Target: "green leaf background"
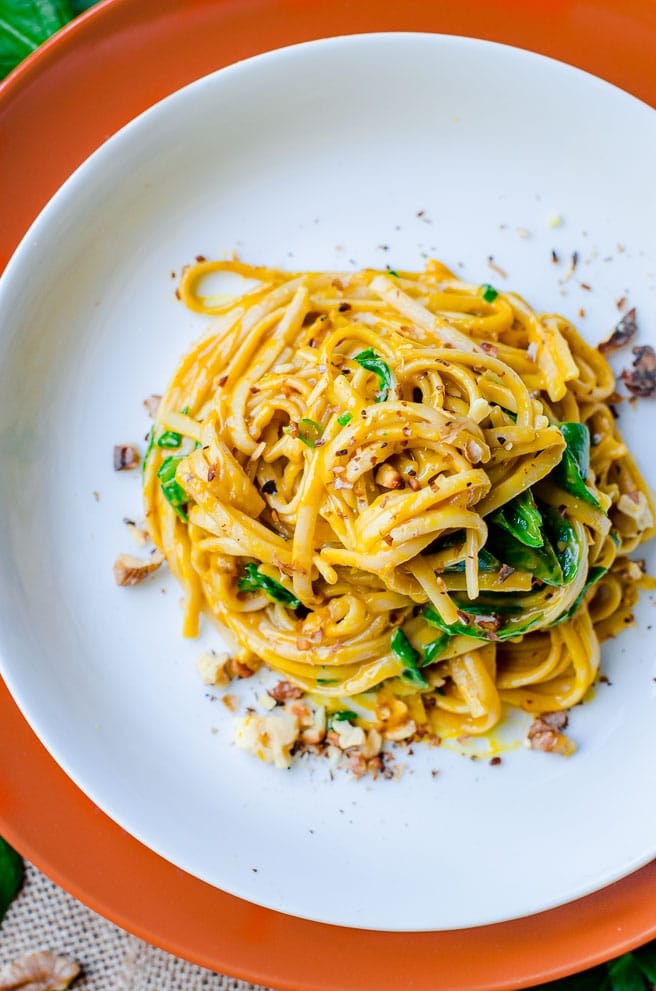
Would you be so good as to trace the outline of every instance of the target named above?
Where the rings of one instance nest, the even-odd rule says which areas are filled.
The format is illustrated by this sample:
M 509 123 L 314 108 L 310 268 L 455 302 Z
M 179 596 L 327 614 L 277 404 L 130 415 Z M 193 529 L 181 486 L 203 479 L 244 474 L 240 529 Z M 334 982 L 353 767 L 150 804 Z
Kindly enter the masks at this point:
M 5 76 L 49 37 L 71 20 L 75 16 L 92 6 L 97 0 L 0 0 L 0 79 Z
M 5 840 L 0 837 L 0 923 L 11 902 L 20 888 L 23 878 L 23 863 L 21 858 Z

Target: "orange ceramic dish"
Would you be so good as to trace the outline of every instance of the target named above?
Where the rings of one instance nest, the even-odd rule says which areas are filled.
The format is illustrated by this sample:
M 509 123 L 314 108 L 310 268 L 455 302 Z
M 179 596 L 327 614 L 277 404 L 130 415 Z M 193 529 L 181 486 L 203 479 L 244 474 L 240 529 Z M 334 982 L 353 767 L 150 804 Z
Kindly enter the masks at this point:
M 484 928 L 439 933 L 391 934 L 342 929 L 299 920 L 250 905 L 196 880 L 153 854 L 107 818 L 71 783 L 33 735 L 4 687 L 0 689 L 0 832 L 50 876 L 97 911 L 144 938 L 210 968 L 275 987 L 313 991 L 410 987 L 420 991 L 476 991 L 525 987 L 619 954 L 656 934 L 656 868 L 652 865 L 592 896 L 538 916 Z M 305 0 L 254 0 L 240 4 L 209 0 L 108 0 L 58 36 L 0 86 L 0 128 L 11 151 L 0 160 L 0 265 L 5 263 L 31 221 L 72 169 L 118 128 L 149 105 L 196 78 L 237 59 L 279 46 L 328 35 L 381 30 L 435 31 L 484 37 L 528 48 L 576 64 L 656 104 L 656 84 L 650 60 L 656 41 L 656 11 L 649 0 L 628 2 L 620 12 L 615 0 L 466 0 L 449 10 L 415 0 L 401 6 L 393 0 L 324 3 Z

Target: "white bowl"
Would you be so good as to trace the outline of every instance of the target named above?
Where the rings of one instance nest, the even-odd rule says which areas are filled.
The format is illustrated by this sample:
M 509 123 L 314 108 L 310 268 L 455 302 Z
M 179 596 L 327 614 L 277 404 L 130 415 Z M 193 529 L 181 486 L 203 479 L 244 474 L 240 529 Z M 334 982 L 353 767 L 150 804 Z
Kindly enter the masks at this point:
M 171 274 L 198 254 L 217 257 L 235 248 L 245 260 L 290 268 L 421 267 L 427 255 L 437 256 L 473 281 L 498 281 L 523 293 L 535 307 L 572 316 L 593 342 L 604 338 L 618 318 L 615 300 L 627 294 L 638 309 L 642 344 L 655 337 L 654 295 L 656 204 L 653 189 L 656 116 L 647 106 L 589 75 L 542 57 L 490 43 L 453 37 L 399 34 L 337 38 L 278 51 L 228 68 L 185 88 L 128 125 L 75 173 L 36 221 L 7 270 L 0 287 L 0 641 L 3 675 L 31 724 L 60 765 L 103 810 L 152 849 L 215 886 L 278 910 L 342 925 L 395 930 L 444 929 L 491 923 L 536 912 L 590 892 L 646 863 L 656 853 L 654 643 L 647 595 L 637 612 L 638 626 L 603 648 L 603 668 L 610 678 L 571 719 L 579 750 L 571 760 L 513 749 L 496 768 L 445 749 L 417 749 L 399 782 L 331 779 L 323 763 L 278 772 L 233 747 L 230 713 L 199 682 L 193 660 L 217 635 L 205 634 L 202 643 L 181 640 L 177 587 L 167 576 L 130 591 L 114 587 L 111 562 L 129 544 L 122 518 L 141 515 L 139 473 L 112 473 L 112 445 L 141 439 L 148 427 L 141 400 L 165 386 L 179 358 L 206 323 L 176 302 Z M 653 403 L 622 406 L 621 427 L 653 483 Z M 487 267 L 489 255 L 509 273 L 506 281 Z M 573 251 L 580 262 L 571 280 L 563 282 Z

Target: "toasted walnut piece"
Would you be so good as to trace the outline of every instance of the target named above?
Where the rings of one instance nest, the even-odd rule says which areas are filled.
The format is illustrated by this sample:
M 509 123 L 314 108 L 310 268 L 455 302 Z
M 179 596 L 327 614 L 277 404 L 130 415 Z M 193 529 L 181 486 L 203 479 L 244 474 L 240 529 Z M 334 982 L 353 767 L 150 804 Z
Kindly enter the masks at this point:
M 229 668 L 233 676 L 243 679 L 253 677 L 255 670 L 237 658 L 232 658 L 230 662 Z
M 545 712 L 535 719 L 529 728 L 526 741 L 531 749 L 556 753 L 566 756 L 572 755 L 576 748 L 574 742 L 559 731 L 567 727 L 568 717 L 567 712 Z
M 299 727 L 298 720 L 288 712 L 263 716 L 249 715 L 238 723 L 235 739 L 237 746 L 254 754 L 262 760 L 282 769 L 290 767 L 291 761 L 291 750 L 299 736 Z
M 310 725 L 302 731 L 301 738 L 304 743 L 316 745 L 322 742 L 326 735 L 326 712 L 325 707 L 320 706 L 313 711 Z
M 365 743 L 362 746 L 362 753 L 367 758 L 371 758 L 378 757 L 382 749 L 383 742 L 382 737 L 376 728 L 373 728 L 368 731 Z
M 149 559 L 145 561 L 128 554 L 120 554 L 114 563 L 113 571 L 116 584 L 120 586 L 135 586 L 159 569 L 164 560 L 164 555 L 157 550 Z
M 377 470 L 374 477 L 375 482 L 380 486 L 387 489 L 398 489 L 403 487 L 403 480 L 398 470 L 388 463 L 383 463 Z
M 347 755 L 348 761 L 348 766 L 351 773 L 356 779 L 363 777 L 367 772 L 367 762 L 362 752 L 356 749 L 352 751 Z
M 624 315 L 617 324 L 609 338 L 598 345 L 598 350 L 603 354 L 608 354 L 628 344 L 633 338 L 637 331 L 636 310 L 634 307 Z
M 124 522 L 135 544 L 140 547 L 145 547 L 149 539 L 149 534 L 146 528 L 129 519 L 125 519 Z
M 342 750 L 346 750 L 352 747 L 361 747 L 365 742 L 365 731 L 360 727 L 352 725 L 348 720 L 341 719 L 333 721 L 333 729 L 337 736 L 337 746 Z
M 632 348 L 632 352 L 635 356 L 632 369 L 622 371 L 621 378 L 629 392 L 635 397 L 647 398 L 652 396 L 656 391 L 656 353 L 650 345 L 645 345 Z
M 414 736 L 417 727 L 415 722 L 413 719 L 409 719 L 404 722 L 391 728 L 385 730 L 385 734 L 386 738 L 392 741 L 399 741 L 407 739 Z
M 623 493 L 617 504 L 617 508 L 619 511 L 633 519 L 637 527 L 642 530 L 650 528 L 653 524 L 653 517 L 646 497 L 642 491 L 635 490 L 629 493 Z
M 280 680 L 268 693 L 276 702 L 281 703 L 291 699 L 301 699 L 304 694 L 303 690 L 298 686 L 288 681 Z
M 113 449 L 113 466 L 115 471 L 129 470 L 137 467 L 140 460 L 139 452 L 136 446 L 131 444 L 125 444 L 123 445 L 115 445 Z
M 152 394 L 146 398 L 143 403 L 145 410 L 150 418 L 154 419 L 157 415 L 162 398 L 162 395 Z
M 66 957 L 56 955 L 50 951 L 41 951 L 20 956 L 0 969 L 0 991 L 64 991 L 80 973 L 80 966 L 74 961 Z
M 224 686 L 229 683 L 229 676 L 227 670 L 227 666 L 231 656 L 227 652 L 216 653 L 213 651 L 206 651 L 196 659 L 196 667 L 203 683 L 207 685 Z

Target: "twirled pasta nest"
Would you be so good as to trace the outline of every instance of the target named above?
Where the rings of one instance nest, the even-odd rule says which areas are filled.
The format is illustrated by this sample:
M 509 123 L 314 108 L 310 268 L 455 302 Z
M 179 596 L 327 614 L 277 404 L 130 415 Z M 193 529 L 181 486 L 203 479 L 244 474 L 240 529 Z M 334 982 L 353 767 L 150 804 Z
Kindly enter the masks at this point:
M 208 334 L 184 357 L 159 408 L 145 468 L 145 496 L 149 531 L 185 590 L 184 634 L 194 636 L 203 611 L 228 632 L 238 659 L 252 667 L 263 663 L 335 708 L 354 696 L 374 712 L 381 699 L 402 698 L 419 725 L 441 734 L 483 733 L 500 721 L 503 703 L 533 712 L 567 709 L 582 699 L 598 672 L 600 640 L 623 627 L 635 602 L 641 571 L 624 556 L 655 532 L 653 500 L 618 431 L 608 400 L 615 388 L 611 368 L 562 316 L 537 315 L 520 296 L 460 281 L 440 263 L 431 260 L 424 272 L 290 273 L 229 262 L 200 262 L 185 271 L 179 293 L 191 309 L 216 316 Z M 217 301 L 199 294 L 205 276 L 223 270 L 256 280 L 245 295 Z

